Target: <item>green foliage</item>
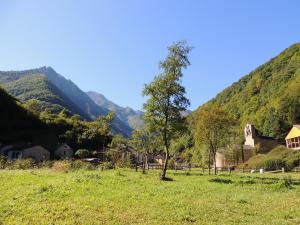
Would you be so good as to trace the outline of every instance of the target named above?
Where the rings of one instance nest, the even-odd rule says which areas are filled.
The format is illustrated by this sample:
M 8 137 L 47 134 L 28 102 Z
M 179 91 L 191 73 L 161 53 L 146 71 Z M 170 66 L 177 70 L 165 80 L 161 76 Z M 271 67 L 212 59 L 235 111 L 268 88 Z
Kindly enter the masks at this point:
M 58 172 L 67 172 L 71 170 L 72 166 L 71 161 L 65 160 L 61 161 L 55 161 L 52 167 L 52 170 Z
M 205 107 L 212 107 L 217 105 L 221 105 L 233 116 L 239 121 L 241 130 L 247 122 L 254 124 L 264 135 L 278 138 L 283 141 L 285 136 L 293 124 L 300 123 L 300 44 L 299 43 L 290 47 L 274 58 L 227 88 L 206 104 Z
M 266 170 L 280 170 L 284 167 L 286 171 L 288 171 L 295 167 L 300 165 L 300 152 L 290 149 L 288 149 L 283 146 L 278 146 L 268 153 L 266 154 L 260 154 L 255 156 L 251 158 L 246 162 L 244 164 L 245 167 L 252 168 L 263 168 Z
M 17 159 L 19 160 L 11 161 L 7 161 L 6 163 L 6 167 L 4 168 L 14 170 L 20 169 L 19 170 L 33 169 L 37 167 L 37 164 L 31 159 Z
M 169 53 L 165 60 L 160 62 L 160 68 L 162 69 L 162 73 L 155 77 L 153 81 L 144 87 L 143 95 L 149 97 L 147 101 L 144 105 L 145 112 L 144 116 L 145 122 L 152 132 L 153 130 L 157 135 L 157 139 L 161 141 L 162 145 L 165 149 L 166 159 L 163 168 L 161 179 L 165 179 L 165 176 L 169 154 L 170 141 L 184 128 L 185 123 L 185 119 L 181 114 L 190 104 L 189 100 L 185 97 L 185 89 L 180 82 L 183 75 L 182 70 L 188 67 L 190 64 L 188 57 L 189 52 L 192 51 L 190 47 L 186 45 L 186 42 L 178 42 L 168 48 Z
M 112 148 L 117 148 L 121 146 L 126 146 L 128 145 L 128 141 L 123 135 L 119 134 L 117 135 L 115 135 L 112 139 L 110 146 Z
M 291 189 L 292 187 L 293 182 L 291 176 L 285 176 L 283 179 L 281 186 L 285 188 Z
M 101 116 L 109 115 L 109 110 L 97 105 L 81 90 L 71 81 L 58 74 L 50 67 L 44 67 L 36 69 L 23 71 L 10 71 L 6 72 L 0 71 L 0 83 L 7 92 L 25 103 L 31 100 L 39 100 L 39 111 L 42 112 L 48 109 L 51 113 L 55 113 L 57 114 L 63 110 L 68 110 L 68 113 L 80 115 L 83 119 L 91 121 Z M 111 126 L 114 133 L 121 133 L 128 137 L 133 130 L 117 118 L 115 118 L 112 122 Z
M 201 156 L 208 156 L 208 166 L 210 169 L 211 159 L 214 162 L 215 172 L 215 175 L 217 171 L 216 168 L 216 155 L 217 151 L 221 148 L 225 149 L 231 142 L 231 138 L 234 133 L 235 121 L 228 112 L 224 110 L 221 106 L 211 106 L 213 107 L 204 106 L 194 114 L 191 123 L 194 134 L 195 144 L 198 148 L 203 150 L 206 152 Z
M 102 163 L 101 163 L 100 167 L 105 170 L 108 170 L 116 168 L 115 167 L 115 165 L 111 162 L 104 162 Z
M 134 158 L 122 158 L 124 159 L 120 158 L 122 159 L 117 160 L 115 164 L 116 167 L 119 168 L 134 168 L 135 166 L 134 162 Z
M 80 149 L 75 152 L 75 156 L 81 159 L 89 157 L 91 154 L 89 150 L 85 149 Z
M 93 170 L 97 169 L 97 165 L 91 164 L 93 163 L 85 162 L 84 162 L 80 160 L 74 160 L 76 161 L 72 161 L 71 164 L 71 169 L 74 170 L 80 170 L 78 169 L 87 170 Z
M 45 137 L 45 131 L 48 130 L 47 126 L 40 121 L 37 116 L 32 113 L 28 111 L 14 98 L 8 94 L 2 89 L 0 87 L 0 143 L 4 144 L 22 140 L 26 142 L 36 142 Z

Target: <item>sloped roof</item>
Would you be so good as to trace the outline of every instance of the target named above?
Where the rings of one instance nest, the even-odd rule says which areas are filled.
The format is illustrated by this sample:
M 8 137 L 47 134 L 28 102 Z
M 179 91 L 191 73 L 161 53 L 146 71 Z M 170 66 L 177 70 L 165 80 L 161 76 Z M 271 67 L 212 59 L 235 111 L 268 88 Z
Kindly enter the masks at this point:
M 300 125 L 294 125 L 290 132 L 288 134 L 285 139 L 287 139 L 285 140 L 293 138 L 297 137 L 300 137 Z

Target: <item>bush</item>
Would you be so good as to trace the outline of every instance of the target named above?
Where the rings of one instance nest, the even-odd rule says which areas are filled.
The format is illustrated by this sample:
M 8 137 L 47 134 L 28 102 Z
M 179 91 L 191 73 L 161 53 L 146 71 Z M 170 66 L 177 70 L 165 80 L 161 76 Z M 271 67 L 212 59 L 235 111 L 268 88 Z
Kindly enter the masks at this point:
M 0 156 L 0 169 L 5 169 L 7 165 L 7 161 L 5 157 Z
M 13 161 L 8 161 L 6 164 L 6 168 L 9 169 L 18 169 L 23 170 L 36 168 L 37 166 L 36 164 L 32 159 L 28 158 L 29 159 L 20 159 Z
M 176 159 L 172 158 L 168 161 L 168 169 L 175 169 L 175 160 Z
M 125 159 L 121 159 L 116 162 L 116 167 L 123 168 L 134 168 L 135 166 L 132 162 L 131 160 Z
M 281 186 L 282 187 L 286 188 L 291 189 L 292 187 L 293 182 L 291 176 L 286 176 L 288 177 L 284 177 L 282 181 Z
M 75 155 L 76 157 L 81 159 L 86 158 L 90 156 L 90 154 L 89 150 L 85 149 L 80 149 L 76 151 Z
M 114 169 L 115 167 L 113 163 L 111 162 L 102 162 L 104 163 L 100 163 L 102 164 L 100 165 L 102 169 L 109 170 L 110 169 Z
M 74 170 L 84 169 L 89 170 L 93 170 L 97 169 L 97 166 L 92 164 L 88 162 L 84 162 L 79 160 L 74 160 L 76 161 L 72 161 L 71 165 L 71 169 Z
M 260 164 L 258 164 L 258 167 L 263 168 L 266 170 L 279 170 L 283 168 L 284 167 L 286 167 L 286 164 L 284 160 L 280 159 L 270 159 L 266 160 Z
M 279 170 L 283 168 L 287 171 L 293 170 L 291 169 L 300 165 L 300 153 L 299 151 L 295 151 L 291 149 L 287 149 L 286 147 L 282 146 L 278 146 L 272 150 L 267 154 L 262 154 L 254 156 L 247 161 L 244 165 L 244 167 L 252 169 L 257 168 L 263 168 L 266 170 Z
M 39 164 L 39 167 L 44 168 L 52 168 L 52 167 L 54 163 L 54 161 L 47 160 L 42 162 Z
M 71 170 L 71 162 L 66 160 L 62 161 L 55 161 L 52 167 L 52 170 L 60 172 L 69 172 L 67 171 Z

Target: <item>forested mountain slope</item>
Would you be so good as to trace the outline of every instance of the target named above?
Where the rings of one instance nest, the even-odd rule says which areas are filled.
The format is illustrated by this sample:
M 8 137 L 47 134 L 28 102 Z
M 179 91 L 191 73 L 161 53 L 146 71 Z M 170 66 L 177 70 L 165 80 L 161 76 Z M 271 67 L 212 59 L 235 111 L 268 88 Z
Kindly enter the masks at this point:
M 26 110 L 19 104 L 17 100 L 8 94 L 2 89 L 0 87 L 0 144 L 12 143 L 22 141 L 30 142 L 34 142 L 41 137 L 42 133 L 41 130 L 47 130 L 46 125 L 42 123 L 39 119 Z
M 300 43 L 297 43 L 285 50 L 277 56 L 242 78 L 220 93 L 213 99 L 205 104 L 210 106 L 218 104 L 222 105 L 226 109 L 240 121 L 241 127 L 248 123 L 252 123 L 265 135 L 283 139 L 290 128 L 294 124 L 300 123 Z
M 96 117 L 107 115 L 109 110 L 94 103 L 86 93 L 85 93 L 70 80 L 65 79 L 64 77 L 57 73 L 50 67 L 40 67 L 42 68 L 22 71 L 0 71 L 0 85 L 10 94 L 22 101 L 26 101 L 32 99 L 36 99 L 40 101 L 43 111 L 46 107 L 50 109 L 54 112 L 59 112 L 64 108 L 68 109 L 72 113 L 81 115 L 81 117 L 87 120 L 92 120 L 98 118 Z M 126 136 L 130 135 L 132 129 L 119 119 L 117 118 L 113 121 L 112 128 L 113 132 L 122 134 Z
M 41 111 L 47 108 L 51 110 L 52 112 L 57 113 L 61 111 L 61 110 L 65 108 L 69 110 L 74 114 L 78 114 L 85 118 L 89 118 L 89 115 L 83 111 L 74 103 L 66 96 L 54 85 L 43 75 L 36 74 L 38 75 L 24 76 L 17 80 L 13 80 L 9 82 L 2 84 L 2 86 L 7 92 L 23 102 L 25 102 L 31 99 L 36 99 L 40 101 Z

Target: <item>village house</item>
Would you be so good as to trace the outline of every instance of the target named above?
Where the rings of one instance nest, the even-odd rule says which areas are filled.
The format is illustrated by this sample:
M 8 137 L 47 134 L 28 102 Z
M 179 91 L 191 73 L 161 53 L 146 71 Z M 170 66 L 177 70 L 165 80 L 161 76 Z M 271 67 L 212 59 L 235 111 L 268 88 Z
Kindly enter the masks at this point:
M 243 146 L 243 157 L 244 161 L 246 161 L 259 152 L 260 153 L 265 153 L 278 146 L 278 141 L 271 137 L 264 136 L 260 135 L 258 131 L 253 124 L 246 124 L 244 131 L 245 141 Z M 237 165 L 235 164 L 237 163 L 228 157 L 226 157 L 226 152 L 224 148 L 221 148 L 216 154 L 216 167 L 219 168 L 224 168 L 233 166 Z M 240 148 L 242 147 L 237 145 L 236 148 Z
M 69 159 L 73 158 L 73 153 L 74 155 L 73 149 L 68 145 L 64 143 L 62 145 L 61 143 L 57 149 L 56 148 L 55 154 L 55 158 L 64 159 Z
M 154 161 L 159 164 L 162 165 L 163 165 L 165 161 L 165 157 L 166 158 L 164 153 L 161 153 L 159 154 L 154 157 Z
M 8 146 L 3 146 L 0 150 L 0 155 L 6 157 L 8 161 L 9 160 L 25 159 L 30 158 L 37 162 L 40 162 L 45 160 L 49 160 L 50 156 L 50 152 L 43 147 L 38 145 L 32 146 L 27 146 L 23 147 L 19 146 L 7 145 Z
M 300 150 L 300 125 L 294 125 L 293 127 L 288 134 L 285 139 L 286 141 L 286 147 L 290 149 L 299 150 Z

